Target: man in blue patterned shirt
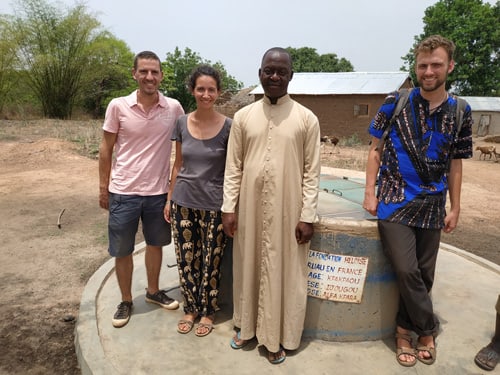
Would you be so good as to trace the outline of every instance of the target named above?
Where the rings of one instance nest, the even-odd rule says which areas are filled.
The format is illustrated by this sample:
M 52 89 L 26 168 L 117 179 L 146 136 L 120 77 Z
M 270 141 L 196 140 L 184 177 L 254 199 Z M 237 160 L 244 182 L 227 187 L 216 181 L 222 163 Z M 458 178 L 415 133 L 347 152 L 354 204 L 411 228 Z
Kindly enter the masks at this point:
M 370 125 L 369 132 L 373 137 L 367 163 L 365 196 L 363 206 L 370 214 L 378 216 L 378 224 L 382 245 L 396 272 L 400 294 L 399 308 L 396 320 L 396 359 L 403 366 L 413 366 L 417 359 L 426 364 L 433 364 L 436 357 L 435 340 L 439 327 L 439 322 L 433 311 L 433 305 L 429 293 L 432 288 L 441 232 L 450 233 L 456 226 L 459 218 L 462 171 L 462 159 L 472 157 L 472 120 L 470 106 L 466 105 L 461 126 L 457 123 L 457 98 L 448 94 L 445 84 L 448 76 L 454 69 L 453 53 L 455 48 L 454 42 L 435 34 L 423 40 L 415 49 L 415 71 L 419 87 L 412 90 L 407 102 L 393 122 L 389 125 L 398 100 L 398 92 L 388 95 Z M 412 346 L 410 334 L 413 330 L 419 336 L 416 349 Z M 377 145 L 388 125 L 390 130 L 380 150 Z M 446 199 L 449 191 L 450 208 L 446 211 Z

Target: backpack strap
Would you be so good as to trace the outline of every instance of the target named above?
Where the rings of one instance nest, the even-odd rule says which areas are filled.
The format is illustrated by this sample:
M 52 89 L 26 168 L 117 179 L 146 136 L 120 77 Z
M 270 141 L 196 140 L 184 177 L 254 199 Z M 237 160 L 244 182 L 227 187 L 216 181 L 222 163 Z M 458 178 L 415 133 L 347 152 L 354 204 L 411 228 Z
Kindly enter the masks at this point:
M 457 137 L 460 132 L 462 126 L 463 118 L 466 108 L 467 104 L 466 100 L 460 97 L 455 95 L 454 97 L 457 101 L 456 115 L 457 127 Z
M 462 127 L 463 119 L 467 104 L 466 100 L 462 98 L 455 95 L 454 94 L 454 98 L 455 98 L 457 102 L 456 111 L 456 115 L 455 119 L 457 127 L 457 131 L 455 137 L 455 141 L 457 140 Z M 454 145 L 452 144 L 450 151 L 450 156 L 448 159 L 446 167 L 446 172 L 449 173 L 451 165 L 451 158 L 453 151 Z
M 395 109 L 375 149 L 377 151 L 381 151 L 383 147 L 385 140 L 387 137 L 393 124 L 394 123 L 404 107 L 408 101 L 412 88 L 408 89 L 404 88 L 398 91 L 398 95 Z

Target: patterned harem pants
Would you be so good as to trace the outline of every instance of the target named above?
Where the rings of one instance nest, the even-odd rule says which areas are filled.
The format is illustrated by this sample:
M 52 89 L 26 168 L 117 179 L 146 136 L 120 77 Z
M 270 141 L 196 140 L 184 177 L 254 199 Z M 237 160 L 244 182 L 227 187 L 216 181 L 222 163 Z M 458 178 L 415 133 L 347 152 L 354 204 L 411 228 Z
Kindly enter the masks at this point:
M 171 212 L 174 244 L 180 282 L 180 286 L 184 299 L 184 312 L 196 314 L 200 316 L 211 316 L 219 309 L 217 303 L 221 273 L 220 268 L 224 251 L 227 241 L 223 231 L 221 211 L 193 209 L 180 206 L 172 202 Z

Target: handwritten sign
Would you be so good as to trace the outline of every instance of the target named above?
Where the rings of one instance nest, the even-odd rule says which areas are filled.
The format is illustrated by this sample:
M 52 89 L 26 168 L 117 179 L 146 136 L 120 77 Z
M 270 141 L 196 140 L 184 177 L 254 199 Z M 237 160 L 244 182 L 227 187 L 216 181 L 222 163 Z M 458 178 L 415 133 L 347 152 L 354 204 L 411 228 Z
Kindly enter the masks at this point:
M 368 264 L 368 257 L 361 257 L 347 256 L 321 252 L 314 250 L 309 250 L 308 259 L 308 284 L 307 288 L 308 296 L 334 301 L 354 303 L 361 303 L 362 295 L 366 277 Z

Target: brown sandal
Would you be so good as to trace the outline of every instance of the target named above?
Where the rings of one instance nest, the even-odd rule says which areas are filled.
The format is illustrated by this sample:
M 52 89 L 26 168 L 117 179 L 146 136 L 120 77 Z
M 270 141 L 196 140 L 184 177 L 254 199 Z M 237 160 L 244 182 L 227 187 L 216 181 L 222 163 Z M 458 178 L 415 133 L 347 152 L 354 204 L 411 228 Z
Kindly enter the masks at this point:
M 197 327 L 195 331 L 195 335 L 199 337 L 203 337 L 208 335 L 209 334 L 210 334 L 213 329 L 213 324 L 211 323 L 202 323 L 200 322 Z
M 182 334 L 186 334 L 190 332 L 192 330 L 194 323 L 194 321 L 190 320 L 182 319 L 178 321 L 177 328 L 177 332 Z M 184 325 L 185 326 L 187 326 L 187 330 L 186 328 L 184 329 L 180 327 Z
M 408 334 L 396 332 L 395 336 L 396 340 L 396 356 L 397 362 L 401 365 L 405 367 L 411 367 L 415 365 L 417 361 L 417 354 L 415 350 L 412 345 L 412 337 Z M 408 342 L 410 346 L 406 347 L 402 346 L 398 347 L 397 341 L 399 338 Z M 409 361 L 403 361 L 400 357 L 403 355 L 408 355 L 413 357 L 413 360 Z
M 475 361 L 476 365 L 485 370 L 489 371 L 493 371 L 500 359 L 500 353 L 495 350 L 493 344 L 489 343 L 486 347 L 484 347 L 477 353 L 475 357 Z
M 434 343 L 434 347 L 427 346 L 425 345 L 421 345 L 421 344 L 417 346 L 417 354 L 424 353 L 428 353 L 429 357 L 427 358 L 423 358 L 419 356 L 421 355 L 417 355 L 417 359 L 421 362 L 428 365 L 432 365 L 435 362 L 437 353 L 435 348 L 436 342 L 435 344 L 435 339 L 433 339 Z
M 213 328 L 214 315 L 205 317 L 208 321 L 208 322 L 200 322 L 197 327 L 195 331 L 195 335 L 199 337 L 203 337 L 206 336 L 212 332 Z

